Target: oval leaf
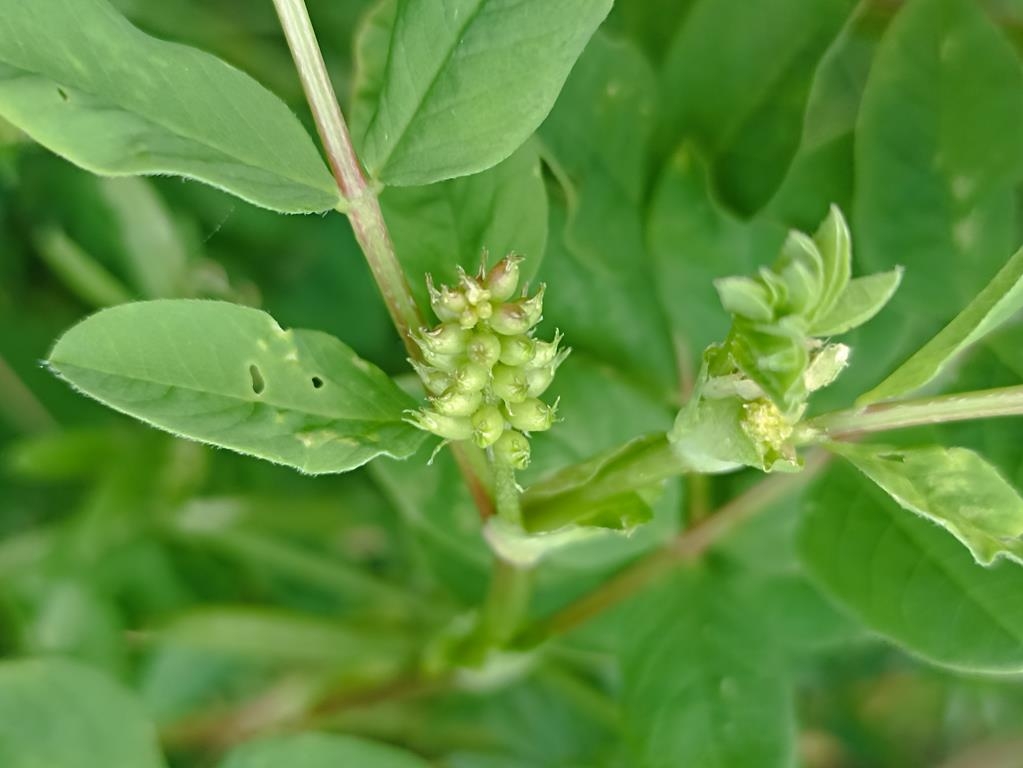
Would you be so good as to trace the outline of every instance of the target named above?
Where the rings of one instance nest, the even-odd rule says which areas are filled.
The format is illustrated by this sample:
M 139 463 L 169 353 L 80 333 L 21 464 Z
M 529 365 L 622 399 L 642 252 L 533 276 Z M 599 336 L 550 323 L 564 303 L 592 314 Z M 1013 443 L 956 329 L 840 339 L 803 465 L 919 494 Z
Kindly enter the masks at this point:
M 92 669 L 69 662 L 55 659 L 17 661 L 0 664 L 0 764 L 7 768 L 161 768 L 165 765 L 160 753 L 155 729 L 142 715 L 142 706 L 117 686 Z
M 813 336 L 822 337 L 843 334 L 867 322 L 883 309 L 895 293 L 901 283 L 903 272 L 902 268 L 850 280 L 827 314 L 815 321 L 810 330 Z
M 232 751 L 221 764 L 219 768 L 310 768 L 428 768 L 429 764 L 411 753 L 388 746 L 346 736 L 310 733 L 265 739 L 246 744 Z
M 832 448 L 849 460 L 903 507 L 944 527 L 968 547 L 976 560 L 983 565 L 989 565 L 1000 555 L 1023 563 L 1023 500 L 1012 486 L 982 457 L 967 449 L 936 447 L 905 450 L 866 445 L 837 445 Z
M 833 596 L 872 629 L 935 663 L 964 669 L 992 672 L 1018 672 L 1023 670 L 1023 569 L 1014 563 L 1003 563 L 987 569 L 977 564 L 966 550 L 937 526 L 903 510 L 887 494 L 849 465 L 839 464 L 820 479 L 808 493 L 806 514 L 799 537 L 800 556 L 814 578 Z
M 921 388 L 938 376 L 949 362 L 963 350 L 1003 324 L 1023 308 L 1023 249 L 1017 251 L 986 287 L 977 295 L 957 317 L 878 386 L 858 399 L 858 404 L 867 404 L 900 396 Z
M 245 74 L 205 52 L 151 38 L 131 25 L 105 0 L 0 0 L 0 115 L 51 150 L 90 171 L 103 175 L 174 174 L 210 183 L 255 204 L 287 213 L 325 211 L 339 204 L 337 188 L 306 131 L 282 101 Z
M 77 389 L 107 405 L 174 434 L 231 449 L 314 474 L 348 471 L 381 454 L 403 459 L 420 445 L 424 434 L 402 421 L 403 411 L 415 403 L 384 375 L 335 338 L 317 331 L 283 330 L 267 313 L 221 301 L 161 300 L 118 306 L 93 315 L 69 330 L 57 343 L 49 358 L 50 367 Z
M 362 82 L 379 82 L 380 90 L 361 142 L 366 168 L 375 178 L 392 185 L 419 185 L 485 170 L 511 155 L 536 129 L 549 112 L 572 67 L 594 31 L 610 11 L 612 0 L 460 0 L 442 3 L 431 0 L 398 0 L 387 50 L 378 44 L 371 60 L 365 55 L 366 44 L 360 45 L 360 63 L 372 71 L 361 75 Z M 368 97 L 364 86 L 359 93 L 363 103 Z M 376 41 L 382 41 L 379 29 L 371 33 Z M 378 11 L 373 20 L 387 19 Z

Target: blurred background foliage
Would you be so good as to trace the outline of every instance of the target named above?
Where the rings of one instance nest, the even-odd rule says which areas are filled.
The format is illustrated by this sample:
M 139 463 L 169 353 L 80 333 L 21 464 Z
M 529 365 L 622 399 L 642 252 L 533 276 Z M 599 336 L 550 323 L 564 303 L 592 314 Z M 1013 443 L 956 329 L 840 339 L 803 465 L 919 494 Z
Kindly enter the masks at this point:
M 801 574 L 791 539 L 800 501 L 791 497 L 735 535 L 707 561 L 550 646 L 527 666 L 424 683 L 417 673 L 425 642 L 480 601 L 490 564 L 472 505 L 447 454 L 427 468 L 425 452 L 403 464 L 383 460 L 350 475 L 317 479 L 159 434 L 76 395 L 38 364 L 59 332 L 99 307 L 143 297 L 221 297 L 265 308 L 285 326 L 325 329 L 392 374 L 405 373 L 404 354 L 343 216 L 275 216 L 201 185 L 174 179 L 96 179 L 0 127 L 0 652 L 7 656 L 60 655 L 87 662 L 133 688 L 159 726 L 173 766 L 209 766 L 226 746 L 283 727 L 334 729 L 403 745 L 448 768 L 627 766 L 636 732 L 670 739 L 678 705 L 655 684 L 701 664 L 708 711 L 727 702 L 730 664 L 753 664 L 759 673 L 744 694 L 772 711 L 777 732 L 796 729 L 799 760 L 808 768 L 1023 766 L 1023 688 L 1016 679 L 989 679 L 930 668 L 865 633 L 821 598 Z M 576 66 L 553 112 L 530 143 L 500 167 L 470 179 L 384 193 L 385 211 L 414 285 L 427 265 L 449 280 L 457 260 L 472 264 L 482 244 L 495 250 L 524 241 L 550 289 L 545 322 L 564 331 L 575 352 L 556 383 L 565 423 L 538 438 L 529 478 L 647 431 L 667 429 L 693 375 L 698 352 L 728 328 L 709 281 L 771 261 L 787 227 L 812 229 L 834 201 L 850 215 L 859 273 L 906 265 L 906 284 L 881 318 L 856 334 L 853 366 L 817 407 L 843 406 L 942 326 L 984 284 L 1021 240 L 1023 156 L 1023 3 L 1015 0 L 621 0 Z M 310 122 L 271 4 L 246 0 L 116 0 L 122 11 L 146 32 L 209 50 L 257 77 Z M 594 538 L 545 560 L 531 611 L 538 616 L 562 605 L 756 479 L 745 473 L 704 483 L 670 484 L 657 503 L 657 519 L 631 538 Z M 310 0 L 310 11 L 344 107 L 352 104 L 357 30 L 371 2 Z M 943 384 L 949 391 L 1016 383 L 1023 374 L 1023 330 L 1012 326 L 975 351 Z M 1023 481 L 1019 422 L 1002 420 L 913 432 L 982 450 L 1018 487 Z M 727 638 L 708 636 L 703 627 L 728 628 Z

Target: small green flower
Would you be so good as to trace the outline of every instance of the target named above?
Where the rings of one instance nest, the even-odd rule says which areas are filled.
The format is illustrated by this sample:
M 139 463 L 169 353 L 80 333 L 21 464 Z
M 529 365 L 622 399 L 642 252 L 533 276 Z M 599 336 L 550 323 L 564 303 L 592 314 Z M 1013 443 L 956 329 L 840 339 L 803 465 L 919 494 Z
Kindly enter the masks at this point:
M 538 399 L 551 385 L 557 369 L 571 350 L 561 348 L 561 333 L 549 342 L 533 338 L 534 327 L 541 321 L 544 290 L 542 285 L 535 295 L 516 298 L 522 257 L 511 253 L 488 270 L 482 269 L 474 276 L 459 270 L 457 287 L 437 286 L 427 277 L 431 306 L 440 322 L 436 327 L 420 329 L 413 337 L 423 356 L 412 364 L 430 396 L 425 407 L 408 415 L 407 421 L 446 440 L 471 440 L 514 468 L 521 469 L 529 464 L 530 448 L 526 433 L 548 430 L 556 419 L 556 403 L 552 407 Z

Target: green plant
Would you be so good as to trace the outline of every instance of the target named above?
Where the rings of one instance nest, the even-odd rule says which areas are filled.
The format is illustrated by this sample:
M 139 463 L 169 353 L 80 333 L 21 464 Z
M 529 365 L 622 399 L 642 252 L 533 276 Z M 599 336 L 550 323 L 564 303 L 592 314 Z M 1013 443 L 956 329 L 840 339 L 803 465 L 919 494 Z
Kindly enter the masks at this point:
M 6 766 L 164 766 L 153 718 L 174 764 L 425 766 L 789 766 L 797 759 L 794 693 L 805 655 L 885 639 L 931 665 L 996 679 L 1023 669 L 1023 501 L 1018 492 L 1018 416 L 1023 414 L 1018 316 L 1023 306 L 1023 258 L 1014 203 L 1022 175 L 1023 81 L 1017 55 L 984 9 L 968 0 L 872 2 L 757 0 L 770 25 L 709 0 L 688 3 L 670 46 L 657 30 L 671 3 L 612 6 L 611 0 L 378 0 L 364 11 L 345 121 L 303 0 L 273 0 L 326 160 L 284 101 L 220 58 L 143 33 L 107 0 L 0 0 L 1 146 L 28 153 L 22 134 L 103 180 L 53 166 L 58 190 L 98 208 L 109 231 L 47 197 L 45 218 L 29 225 L 29 247 L 79 300 L 99 310 L 60 335 L 45 364 L 76 391 L 168 433 L 327 478 L 277 474 L 269 482 L 325 489 L 306 536 L 322 547 L 339 502 L 361 511 L 398 555 L 378 566 L 295 543 L 287 494 L 264 506 L 242 479 L 250 464 L 145 432 L 95 429 L 49 435 L 52 417 L 16 374 L 0 373 L 7 409 L 29 438 L 12 453 L 17 472 L 47 480 L 90 479 L 82 518 L 25 526 L 0 553 L 0 575 L 18 576 L 9 614 L 35 617 L 12 648 L 79 658 L 14 660 L 0 665 L 0 763 Z M 327 215 L 300 225 L 366 259 L 371 281 L 345 262 L 320 312 L 352 345 L 324 331 L 285 329 L 256 305 L 255 290 L 194 256 L 199 248 L 141 175 L 191 178 L 269 212 Z M 123 677 L 132 664 L 115 638 L 134 628 L 156 644 L 142 691 L 173 714 L 144 716 L 129 694 L 81 660 Z M 245 564 L 274 610 L 248 610 L 231 577 L 196 549 Z M 512 715 L 519 697 L 541 733 L 549 716 L 557 733 L 532 745 Z M 195 557 L 203 583 L 191 601 L 171 562 Z M 195 693 L 164 688 L 196 659 Z M 228 708 L 215 705 L 221 679 L 244 690 Z M 494 712 L 474 713 L 476 690 L 499 691 Z M 387 317 L 398 334 L 376 343 L 364 329 Z M 224 198 L 188 186 L 203 217 Z M 778 48 L 793 59 L 764 64 L 746 51 Z M 282 222 L 253 218 L 250 246 Z M 128 592 L 140 582 L 123 617 L 106 591 Z M 803 744 L 806 765 L 854 765 L 818 757 Z M 351 282 L 351 312 L 330 294 Z M 887 752 L 886 766 L 931 759 Z M 119 572 L 104 559 L 128 551 Z M 102 569 L 102 587 L 79 575 Z M 151 519 L 123 520 L 138 505 Z M 841 209 L 855 211 L 853 236 Z

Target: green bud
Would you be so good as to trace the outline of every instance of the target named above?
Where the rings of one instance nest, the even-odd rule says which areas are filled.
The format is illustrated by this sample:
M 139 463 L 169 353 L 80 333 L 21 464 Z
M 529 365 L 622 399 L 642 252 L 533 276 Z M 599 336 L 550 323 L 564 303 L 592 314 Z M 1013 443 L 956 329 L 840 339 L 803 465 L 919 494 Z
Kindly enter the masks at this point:
M 465 296 L 458 292 L 453 291 L 446 286 L 441 286 L 440 290 L 436 289 L 431 275 L 427 275 L 426 281 L 432 308 L 437 317 L 442 321 L 458 320 L 468 306 Z
M 525 469 L 530 463 L 530 447 L 528 439 L 520 433 L 513 430 L 504 432 L 493 446 L 494 455 L 497 460 L 519 470 Z
M 484 405 L 475 412 L 471 418 L 473 429 L 473 439 L 480 448 L 486 448 L 494 444 L 501 436 L 504 431 L 505 419 L 499 408 L 494 405 Z
M 486 278 L 486 286 L 490 292 L 491 298 L 497 301 L 505 301 L 513 296 L 517 288 L 519 280 L 519 265 L 524 259 L 517 254 L 511 253 L 499 261 L 490 271 Z
M 469 275 L 460 267 L 458 269 L 460 286 L 461 290 L 469 304 L 474 307 L 490 300 L 490 293 L 477 278 Z
M 541 284 L 536 294 L 531 298 L 522 302 L 522 306 L 530 320 L 530 327 L 534 326 L 539 323 L 542 318 L 543 299 L 546 288 L 546 284 Z
M 428 365 L 445 372 L 452 372 L 458 367 L 460 360 L 460 355 L 455 355 L 441 354 L 434 351 L 425 345 L 420 345 L 423 358 Z
M 509 421 L 513 427 L 525 432 L 544 431 L 549 430 L 554 421 L 556 406 L 552 407 L 535 398 L 530 398 L 516 404 L 505 404 L 505 411 Z
M 534 357 L 531 362 L 531 367 L 544 367 L 553 363 L 558 358 L 564 359 L 570 350 L 565 350 L 559 354 L 558 348 L 563 337 L 560 331 L 556 331 L 554 340 L 550 342 L 537 341 L 535 345 Z
M 414 336 L 415 341 L 422 348 L 428 347 L 436 353 L 449 355 L 461 353 L 465 348 L 468 337 L 468 332 L 457 324 L 451 323 L 445 323 L 433 329 L 421 329 L 418 335 Z
M 467 362 L 450 374 L 451 383 L 455 389 L 464 392 L 481 391 L 490 380 L 490 369 L 472 362 Z
M 420 429 L 430 432 L 440 437 L 450 440 L 464 440 L 471 438 L 473 430 L 470 418 L 462 416 L 449 416 L 426 410 L 408 412 L 405 421 Z
M 532 361 L 537 343 L 526 335 L 503 336 L 500 341 L 501 347 L 500 362 L 510 366 L 523 366 Z
M 435 411 L 441 414 L 451 416 L 471 416 L 482 404 L 483 396 L 481 391 L 464 392 L 453 389 L 443 394 L 430 400 Z
M 556 366 L 554 364 L 541 368 L 533 368 L 526 371 L 527 391 L 529 397 L 538 397 L 546 391 L 552 382 L 556 371 Z
M 524 334 L 532 327 L 529 315 L 520 302 L 500 304 L 495 310 L 489 322 L 492 329 L 498 333 L 510 336 Z
M 492 390 L 495 394 L 507 403 L 520 403 L 528 397 L 528 382 L 524 371 L 520 368 L 497 364 L 493 370 Z
M 492 367 L 499 359 L 501 352 L 501 342 L 494 334 L 483 331 L 478 331 L 471 336 L 465 348 L 466 355 L 470 361 L 486 368 Z
M 414 360 L 409 360 L 416 371 L 428 392 L 431 394 L 437 395 L 442 393 L 455 382 L 454 375 L 438 370 Z

